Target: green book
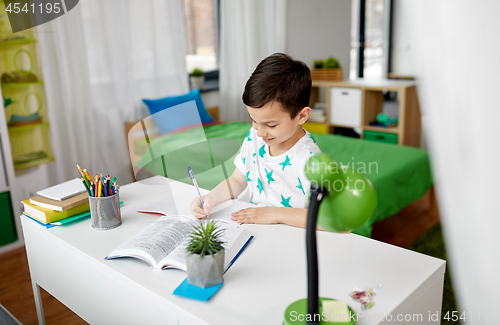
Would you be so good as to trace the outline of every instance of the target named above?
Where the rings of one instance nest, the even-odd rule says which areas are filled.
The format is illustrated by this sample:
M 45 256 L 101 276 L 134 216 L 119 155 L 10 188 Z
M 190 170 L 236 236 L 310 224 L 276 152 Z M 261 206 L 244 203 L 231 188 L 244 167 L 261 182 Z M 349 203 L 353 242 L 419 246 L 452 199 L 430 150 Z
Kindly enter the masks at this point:
M 78 214 L 89 210 L 89 201 L 69 209 L 61 212 L 45 208 L 31 204 L 29 200 L 22 201 L 24 207 L 24 211 L 35 218 L 46 224 L 58 221 Z

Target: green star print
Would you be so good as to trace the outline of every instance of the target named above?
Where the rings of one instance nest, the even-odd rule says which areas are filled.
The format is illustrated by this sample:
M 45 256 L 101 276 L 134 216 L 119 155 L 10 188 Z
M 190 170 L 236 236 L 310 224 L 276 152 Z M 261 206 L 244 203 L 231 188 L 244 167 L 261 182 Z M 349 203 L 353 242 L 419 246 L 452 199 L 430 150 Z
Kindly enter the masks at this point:
M 259 189 L 259 193 L 260 195 L 263 190 L 263 186 L 261 181 L 259 177 L 258 179 L 258 183 L 257 188 Z
M 272 169 L 269 173 L 267 170 L 268 169 L 265 169 L 267 180 L 268 178 L 268 183 L 269 185 L 271 181 L 275 181 L 272 176 L 273 172 Z
M 291 207 L 291 204 L 290 206 L 289 202 L 291 198 L 292 197 L 290 197 L 286 199 L 282 196 L 284 195 L 281 195 L 282 201 L 280 203 L 285 207 Z
M 289 157 L 288 156 L 287 154 L 285 161 L 281 163 L 278 164 L 281 165 L 283 167 L 282 170 L 283 172 L 286 166 L 291 166 Z
M 265 153 L 266 153 L 265 149 L 265 145 L 261 145 L 263 146 L 259 149 L 259 155 L 262 159 Z
M 300 189 L 301 189 L 304 195 L 305 195 L 305 193 L 301 182 L 300 178 L 297 177 L 298 181 L 299 181 L 299 185 L 295 186 Z

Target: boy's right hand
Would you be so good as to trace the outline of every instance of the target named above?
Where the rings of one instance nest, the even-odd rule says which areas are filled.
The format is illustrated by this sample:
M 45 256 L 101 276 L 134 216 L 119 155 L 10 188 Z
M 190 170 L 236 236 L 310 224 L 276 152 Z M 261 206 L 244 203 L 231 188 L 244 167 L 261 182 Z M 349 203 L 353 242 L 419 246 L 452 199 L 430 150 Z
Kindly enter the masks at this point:
M 212 199 L 208 196 L 203 198 L 204 202 L 203 207 L 202 206 L 199 198 L 197 197 L 192 200 L 189 207 L 191 212 L 196 218 L 201 219 L 205 219 L 212 209 L 214 205 Z

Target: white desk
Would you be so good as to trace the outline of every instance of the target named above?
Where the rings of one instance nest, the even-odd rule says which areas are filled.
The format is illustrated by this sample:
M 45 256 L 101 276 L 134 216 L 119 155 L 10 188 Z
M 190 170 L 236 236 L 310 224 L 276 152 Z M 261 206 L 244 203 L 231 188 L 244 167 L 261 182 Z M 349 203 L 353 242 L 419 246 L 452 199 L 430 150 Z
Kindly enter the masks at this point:
M 195 301 L 172 295 L 173 290 L 186 278 L 186 273 L 178 270 L 157 270 L 136 259 L 103 260 L 108 253 L 158 217 L 140 213 L 137 210 L 164 197 L 168 191 L 165 179 L 157 176 L 147 180 L 149 184 L 161 182 L 163 186 L 146 185 L 142 182 L 123 186 L 120 191 L 120 199 L 125 202 L 121 209 L 123 224 L 118 228 L 107 231 L 92 230 L 89 219 L 64 227 L 56 227 L 46 230 L 27 218 L 21 217 L 40 325 L 44 323 L 43 312 L 38 286 L 42 287 L 89 323 L 96 324 L 282 324 L 285 309 L 289 304 L 307 296 L 305 230 L 283 225 L 247 225 L 249 231 L 256 237 L 225 275 L 225 283 L 219 292 L 208 302 Z M 356 311 L 361 311 L 359 303 L 352 301 L 348 294 L 356 287 L 384 285 L 375 298 L 375 306 L 358 319 L 358 324 L 378 324 L 382 315 L 391 313 L 393 317 L 420 314 L 423 319 L 412 322 L 416 324 L 429 324 L 429 313 L 440 315 L 445 265 L 444 261 L 355 235 L 337 234 L 318 231 L 318 248 L 320 296 L 344 300 Z M 194 187 L 176 182 L 170 182 L 176 201 L 185 208 L 192 198 L 197 196 Z

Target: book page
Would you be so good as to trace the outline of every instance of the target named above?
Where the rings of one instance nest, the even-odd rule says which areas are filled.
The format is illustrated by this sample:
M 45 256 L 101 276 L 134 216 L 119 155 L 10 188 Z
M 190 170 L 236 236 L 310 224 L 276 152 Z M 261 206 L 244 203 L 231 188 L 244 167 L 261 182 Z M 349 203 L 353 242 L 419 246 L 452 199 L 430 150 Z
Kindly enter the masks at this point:
M 175 201 L 174 201 L 173 197 L 169 196 L 169 197 L 163 199 L 159 201 L 144 207 L 138 210 L 137 211 L 137 212 L 146 213 L 150 213 L 166 215 L 172 216 L 178 213 L 176 207 Z
M 131 256 L 144 259 L 144 255 L 150 256 L 154 267 L 159 267 L 159 262 L 174 250 L 178 246 L 184 242 L 191 231 L 193 225 L 189 222 L 182 222 L 177 218 L 168 217 L 164 216 L 155 221 L 112 252 L 109 256 L 109 258 L 117 256 Z

